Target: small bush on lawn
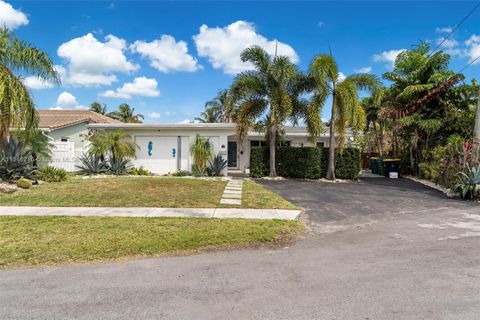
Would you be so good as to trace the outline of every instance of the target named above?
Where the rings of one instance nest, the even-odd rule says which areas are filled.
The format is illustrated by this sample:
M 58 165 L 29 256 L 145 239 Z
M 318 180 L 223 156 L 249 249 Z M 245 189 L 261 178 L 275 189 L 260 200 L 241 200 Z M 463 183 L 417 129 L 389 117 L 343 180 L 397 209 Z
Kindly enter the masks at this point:
M 192 175 L 189 171 L 183 170 L 179 170 L 179 171 L 174 172 L 170 175 L 172 176 L 179 177 L 187 176 L 191 176 Z
M 151 174 L 151 172 L 149 170 L 145 169 L 142 167 L 137 168 L 133 167 L 128 172 L 128 174 L 133 175 L 143 176 L 147 176 Z
M 20 178 L 22 179 L 19 179 L 15 182 L 18 187 L 24 189 L 28 189 L 32 186 L 32 182 L 29 180 L 24 178 Z
M 44 166 L 46 167 L 41 167 L 37 172 L 37 178 L 43 181 L 48 182 L 58 182 L 65 181 L 67 178 L 67 173 L 64 169 L 60 168 L 56 168 L 52 166 Z

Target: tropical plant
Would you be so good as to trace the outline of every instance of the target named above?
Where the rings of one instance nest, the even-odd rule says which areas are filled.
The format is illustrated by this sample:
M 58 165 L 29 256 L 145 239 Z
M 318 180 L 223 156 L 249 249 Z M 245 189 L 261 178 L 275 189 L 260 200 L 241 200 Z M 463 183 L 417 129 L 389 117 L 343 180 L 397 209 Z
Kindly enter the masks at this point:
M 177 177 L 181 177 L 193 175 L 188 171 L 184 170 L 178 170 L 178 171 L 171 173 L 171 176 Z
M 241 54 L 241 61 L 253 64 L 254 70 L 243 72 L 237 75 L 231 87 L 232 100 L 239 108 L 236 116 L 237 128 L 237 136 L 241 142 L 246 136 L 249 129 L 253 127 L 260 118 L 265 124 L 267 137 L 269 142 L 270 162 L 270 176 L 276 176 L 275 155 L 279 130 L 286 120 L 295 114 L 297 94 L 296 85 L 302 77 L 296 66 L 286 56 L 276 56 L 271 58 L 265 50 L 257 46 L 253 46 L 244 50 Z M 301 111 L 312 115 L 311 119 L 317 119 L 316 123 L 320 122 L 320 113 Z M 308 127 L 310 128 L 311 121 L 306 121 Z
M 22 81 L 21 77 L 13 73 L 18 71 L 23 75 L 30 75 L 35 76 L 44 81 L 49 81 L 55 83 L 59 83 L 59 79 L 55 71 L 53 63 L 49 56 L 41 50 L 30 45 L 25 42 L 17 39 L 8 29 L 4 28 L 0 30 L 0 147 L 8 140 L 10 132 L 10 127 L 23 128 L 26 130 L 36 129 L 38 124 L 38 116 L 35 109 L 35 105 L 26 86 Z
M 477 105 L 475 113 L 476 113 L 473 137 L 473 144 L 472 148 L 473 158 L 473 162 L 476 164 L 480 164 L 480 90 L 479 92 L 479 96 L 477 100 Z
M 39 168 L 36 174 L 36 177 L 40 180 L 47 182 L 61 182 L 66 180 L 67 178 L 67 172 L 62 168 L 56 168 L 52 166 L 45 166 L 40 168 Z
M 90 138 L 90 146 L 89 153 L 98 157 L 103 160 L 107 158 L 115 160 L 122 160 L 128 158 L 134 158 L 137 146 L 128 133 L 122 130 L 116 130 L 114 131 L 96 131 Z
M 141 114 L 135 114 L 135 108 L 133 108 L 129 105 L 125 103 L 124 103 L 120 105 L 119 105 L 118 109 L 119 110 L 108 113 L 107 116 L 125 123 L 142 123 L 144 116 Z
M 0 151 L 0 179 L 6 181 L 12 181 L 17 180 L 21 178 L 31 178 L 35 173 L 35 169 L 32 165 L 31 157 L 31 153 L 27 150 L 26 150 L 24 145 L 15 138 L 10 138 L 2 147 Z
M 208 161 L 212 155 L 213 149 L 211 144 L 208 138 L 205 138 L 197 134 L 193 143 L 190 148 L 191 152 L 193 156 L 193 171 L 192 169 L 194 175 L 203 176 L 206 172 L 206 166 Z
M 205 103 L 205 111 L 201 112 L 200 117 L 195 118 L 195 121 L 202 123 L 217 123 L 219 122 L 230 123 L 235 120 L 236 116 L 231 95 L 228 90 L 221 90 L 214 99 L 210 100 Z
M 79 159 L 81 163 L 80 165 L 76 166 L 79 170 L 78 173 L 81 174 L 86 175 L 99 174 L 106 173 L 108 170 L 108 165 L 98 156 L 91 154 L 84 154 Z
M 108 162 L 108 172 L 109 172 L 115 175 L 126 175 L 130 169 L 131 167 L 130 161 L 129 159 L 115 158 L 110 158 Z
M 223 158 L 220 154 L 218 154 L 210 159 L 209 160 L 209 165 L 206 170 L 208 175 L 211 176 L 220 176 L 222 171 L 223 170 L 227 167 L 228 163 L 228 161 L 224 159 Z
M 480 199 L 480 166 L 469 168 L 471 167 L 467 166 L 467 173 L 463 172 L 458 172 L 458 179 L 456 184 L 454 190 L 459 193 L 462 199 L 466 199 L 471 200 Z
M 32 181 L 28 179 L 24 178 L 21 178 L 17 180 L 15 182 L 16 186 L 23 189 L 29 189 L 32 185 Z
M 132 167 L 132 168 L 128 170 L 128 174 L 132 175 L 147 176 L 151 174 L 152 173 L 148 170 L 142 167 L 136 168 L 137 167 Z
M 335 60 L 331 55 L 322 54 L 315 57 L 311 63 L 309 69 L 309 76 L 315 81 L 311 103 L 315 107 L 311 109 L 321 110 L 328 97 L 332 98 L 330 123 L 329 152 L 329 157 L 327 179 L 335 180 L 335 148 L 343 146 L 347 129 L 351 128 L 357 131 L 364 129 L 366 124 L 366 115 L 359 100 L 359 90 L 369 90 L 373 91 L 379 87 L 379 81 L 374 75 L 364 74 L 355 74 L 345 78 L 341 76 L 338 66 Z
M 39 167 L 38 166 L 38 159 L 42 163 L 47 162 L 51 158 L 53 145 L 50 141 L 48 136 L 40 130 L 20 130 L 15 132 L 15 136 L 18 140 L 24 144 L 27 151 L 29 151 L 32 157 L 32 163 L 35 168 Z
M 89 110 L 100 114 L 103 115 L 105 115 L 107 111 L 107 107 L 106 104 L 103 104 L 103 105 L 97 102 L 94 102 L 90 104 L 90 106 Z
M 201 123 L 216 123 L 221 122 L 222 112 L 221 110 L 217 110 L 214 108 L 209 107 L 205 107 L 205 110 L 201 112 L 199 117 L 195 117 L 194 121 Z

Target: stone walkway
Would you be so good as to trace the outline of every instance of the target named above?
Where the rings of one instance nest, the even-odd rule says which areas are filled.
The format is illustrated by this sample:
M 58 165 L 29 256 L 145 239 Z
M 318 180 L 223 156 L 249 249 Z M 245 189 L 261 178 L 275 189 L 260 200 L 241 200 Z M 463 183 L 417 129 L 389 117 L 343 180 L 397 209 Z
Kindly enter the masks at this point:
M 220 202 L 221 204 L 240 205 L 241 205 L 242 195 L 243 180 L 241 179 L 231 179 L 227 184 L 227 186 L 226 186 Z
M 258 219 L 272 219 L 295 220 L 301 212 L 300 210 L 262 209 L 221 208 L 124 208 L 94 207 L 37 207 L 15 206 L 0 206 L 0 216 L 90 216 L 113 217 L 188 217 L 211 218 L 235 218 Z

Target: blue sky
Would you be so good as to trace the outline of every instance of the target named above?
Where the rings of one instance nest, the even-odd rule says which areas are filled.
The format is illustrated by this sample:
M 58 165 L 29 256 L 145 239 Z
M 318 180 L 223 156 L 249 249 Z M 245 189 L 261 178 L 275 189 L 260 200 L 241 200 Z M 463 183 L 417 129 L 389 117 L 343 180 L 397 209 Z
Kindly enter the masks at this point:
M 95 101 L 107 104 L 109 112 L 125 101 L 146 116 L 145 122 L 179 122 L 193 119 L 203 108 L 205 101 L 214 97 L 219 90 L 228 87 L 236 73 L 249 67 L 239 62 L 238 53 L 247 45 L 260 44 L 273 53 L 275 40 L 279 41 L 279 53 L 289 55 L 303 71 L 316 54 L 328 52 L 328 42 L 343 74 L 347 75 L 360 71 L 369 72 L 379 75 L 389 70 L 396 53 L 424 41 L 435 43 L 474 6 L 476 2 L 371 2 L 367 1 L 349 2 L 163 2 L 92 1 L 88 2 L 62 1 L 0 1 L 0 23 L 9 26 L 17 36 L 43 49 L 51 55 L 62 77 L 62 86 L 56 87 L 28 78 L 25 82 L 30 86 L 39 109 L 58 108 L 82 108 Z M 451 68 L 458 71 L 480 52 L 480 8 L 465 23 L 443 47 L 452 54 Z M 480 62 L 464 71 L 468 79 L 478 77 Z M 324 110 L 324 118 L 328 117 L 328 106 Z

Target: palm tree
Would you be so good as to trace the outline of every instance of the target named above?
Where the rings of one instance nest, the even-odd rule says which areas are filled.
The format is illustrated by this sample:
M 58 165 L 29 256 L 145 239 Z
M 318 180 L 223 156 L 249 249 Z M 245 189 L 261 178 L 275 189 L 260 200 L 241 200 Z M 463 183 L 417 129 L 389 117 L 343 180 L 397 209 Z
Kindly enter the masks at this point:
M 205 108 L 205 110 L 200 113 L 200 117 L 195 117 L 194 121 L 198 122 L 203 123 L 217 123 L 221 122 L 221 111 L 216 110 L 213 108 Z
M 128 104 L 124 103 L 120 105 L 119 105 L 118 109 L 119 110 L 108 113 L 107 116 L 125 123 L 142 123 L 143 118 L 145 117 L 141 114 L 135 114 L 135 108 L 130 107 Z
M 300 78 L 300 73 L 294 64 L 290 61 L 288 57 L 282 56 L 271 58 L 265 50 L 257 46 L 253 46 L 244 50 L 241 54 L 241 61 L 250 63 L 254 66 L 254 70 L 240 73 L 235 79 L 230 90 L 234 102 L 239 106 L 236 120 L 237 124 L 237 135 L 240 141 L 244 139 L 248 132 L 249 128 L 253 127 L 259 118 L 264 118 L 265 123 L 267 130 L 267 137 L 269 142 L 270 162 L 270 176 L 275 178 L 276 174 L 275 162 L 276 140 L 278 131 L 285 121 L 294 114 L 296 105 L 295 96 L 292 89 L 295 82 Z
M 89 110 L 100 114 L 103 115 L 105 115 L 107 110 L 107 108 L 106 104 L 103 104 L 103 105 L 97 102 L 94 102 L 90 104 L 90 106 Z
M 103 160 L 108 156 L 114 162 L 118 160 L 123 160 L 127 158 L 134 158 L 137 146 L 128 133 L 122 130 L 117 130 L 115 131 L 99 131 L 94 133 L 90 138 L 90 146 L 89 153 L 102 159 Z
M 59 83 L 59 79 L 54 69 L 53 63 L 49 56 L 44 52 L 18 39 L 5 27 L 0 30 L 0 147 L 8 140 L 10 132 L 10 127 L 23 128 L 29 131 L 35 131 L 38 124 L 38 117 L 34 103 L 27 88 L 22 81 L 21 77 L 13 73 L 20 72 L 24 75 L 30 75 L 35 76 L 45 81 L 50 81 L 55 83 Z
M 35 168 L 39 167 L 38 166 L 38 159 L 42 163 L 51 158 L 53 145 L 50 141 L 48 136 L 43 132 L 37 129 L 37 130 L 30 132 L 26 130 L 20 130 L 15 132 L 15 136 L 21 143 L 25 145 L 25 149 L 31 154 L 32 158 L 32 163 Z
M 314 94 L 312 98 L 312 104 L 319 106 L 323 106 L 330 95 L 332 99 L 329 144 L 329 157 L 327 179 L 335 180 L 335 148 L 337 147 L 335 135 L 339 136 L 338 147 L 343 146 L 346 130 L 349 128 L 360 130 L 364 128 L 366 123 L 366 116 L 359 100 L 358 93 L 359 90 L 373 90 L 379 86 L 379 81 L 376 76 L 365 74 L 355 74 L 343 79 L 340 76 L 337 63 L 331 55 L 321 54 L 314 58 L 309 68 L 309 76 L 314 79 L 315 85 Z

